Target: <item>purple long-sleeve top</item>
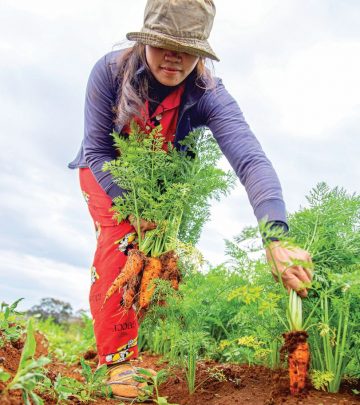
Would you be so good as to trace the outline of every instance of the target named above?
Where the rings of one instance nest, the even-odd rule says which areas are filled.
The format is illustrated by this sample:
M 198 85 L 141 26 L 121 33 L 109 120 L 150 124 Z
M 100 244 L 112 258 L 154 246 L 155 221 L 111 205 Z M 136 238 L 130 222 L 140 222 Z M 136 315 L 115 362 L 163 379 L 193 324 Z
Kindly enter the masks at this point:
M 201 126 L 208 127 L 217 141 L 222 151 L 245 188 L 257 220 L 277 221 L 286 222 L 286 212 L 280 183 L 274 168 L 262 149 L 260 144 L 249 127 L 236 101 L 225 88 L 220 79 L 215 78 L 215 88 L 208 90 L 198 87 L 191 74 L 186 81 L 184 94 L 181 103 L 175 141 L 176 146 L 192 130 Z M 100 185 L 111 198 L 121 195 L 125 192 L 114 183 L 110 173 L 101 171 L 104 162 L 117 158 L 111 134 L 114 128 L 118 132 L 122 130 L 114 125 L 115 114 L 114 109 L 118 101 L 120 83 L 118 77 L 120 51 L 112 51 L 97 61 L 90 74 L 86 90 L 85 109 L 84 136 L 78 155 L 68 166 L 73 169 L 83 167 L 89 167 L 95 176 Z

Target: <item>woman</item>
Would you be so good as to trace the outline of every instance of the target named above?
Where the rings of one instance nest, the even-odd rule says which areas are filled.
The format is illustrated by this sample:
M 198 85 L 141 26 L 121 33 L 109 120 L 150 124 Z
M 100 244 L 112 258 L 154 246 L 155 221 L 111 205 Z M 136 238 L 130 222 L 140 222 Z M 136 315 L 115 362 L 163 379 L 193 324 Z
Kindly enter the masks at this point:
M 119 310 L 120 295 L 115 293 L 100 312 L 105 293 L 126 262 L 126 255 L 135 237 L 135 229 L 128 220 L 117 225 L 109 211 L 113 198 L 124 193 L 112 180 L 111 175 L 102 171 L 103 163 L 117 157 L 110 134 L 113 129 L 125 133 L 130 119 L 136 119 L 143 129 L 149 131 L 155 125 L 162 124 L 164 137 L 179 147 L 179 143 L 194 127 L 205 126 L 210 128 L 222 151 L 229 161 L 246 190 L 258 221 L 265 219 L 274 227 L 279 227 L 287 232 L 286 214 L 280 185 L 276 174 L 246 122 L 236 102 L 228 93 L 219 79 L 212 77 L 205 65 L 205 59 L 219 60 L 207 41 L 215 14 L 215 7 L 212 0 L 148 0 L 144 16 L 144 25 L 141 31 L 128 33 L 126 38 L 136 42 L 132 48 L 108 53 L 97 62 L 90 75 L 86 93 L 85 116 L 85 135 L 78 156 L 69 166 L 80 169 L 80 184 L 96 227 L 98 239 L 91 275 L 90 305 L 92 314 L 100 364 L 111 364 L 109 381 L 115 394 L 120 397 L 133 398 L 138 394 L 140 388 L 132 378 L 137 371 L 126 361 L 137 356 L 137 321 L 133 309 L 125 314 Z M 267 249 L 268 260 L 279 269 L 287 289 L 294 288 L 303 298 L 307 293 L 304 283 L 310 283 L 311 275 L 307 269 L 294 265 L 285 272 L 285 263 L 291 262 L 291 258 L 306 261 L 310 260 L 308 253 L 300 249 L 289 251 L 274 240 Z M 142 221 L 141 231 L 145 232 L 156 225 Z

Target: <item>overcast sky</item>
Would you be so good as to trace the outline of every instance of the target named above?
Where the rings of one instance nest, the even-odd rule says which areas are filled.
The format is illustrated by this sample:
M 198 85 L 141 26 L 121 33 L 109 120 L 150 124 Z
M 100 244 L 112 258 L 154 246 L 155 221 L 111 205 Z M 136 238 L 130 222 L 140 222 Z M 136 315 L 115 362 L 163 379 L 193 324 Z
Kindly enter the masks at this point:
M 126 32 L 141 29 L 145 0 L 85 0 L 54 2 L 38 0 L 2 0 L 0 12 L 0 104 L 1 140 L 0 213 L 1 217 L 0 262 L 0 301 L 11 302 L 20 297 L 26 298 L 21 308 L 27 308 L 39 302 L 42 297 L 51 296 L 71 303 L 75 309 L 88 307 L 87 300 L 95 241 L 93 226 L 78 185 L 78 173 L 66 167 L 76 154 L 83 135 L 83 114 L 85 89 L 89 73 L 95 62 L 124 38 Z M 238 102 L 248 122 L 274 166 L 280 178 L 288 211 L 293 212 L 306 203 L 305 196 L 319 181 L 325 181 L 331 186 L 342 186 L 350 192 L 359 192 L 360 112 L 360 1 L 354 0 L 217 0 L 217 17 L 209 40 L 222 62 L 214 64 L 215 72 Z M 205 227 L 199 248 L 213 265 L 224 261 L 224 239 L 238 234 L 244 225 L 256 225 L 256 221 L 243 188 L 239 182 L 232 195 L 213 205 L 211 222 Z

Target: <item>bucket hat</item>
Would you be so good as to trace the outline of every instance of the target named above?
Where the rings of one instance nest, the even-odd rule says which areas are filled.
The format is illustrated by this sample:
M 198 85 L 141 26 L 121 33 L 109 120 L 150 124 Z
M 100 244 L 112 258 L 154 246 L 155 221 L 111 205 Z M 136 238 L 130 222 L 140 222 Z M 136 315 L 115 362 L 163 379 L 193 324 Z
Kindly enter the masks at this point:
M 212 49 L 207 40 L 210 34 L 216 11 L 213 0 L 148 0 L 145 8 L 144 17 L 144 23 L 140 32 L 129 32 L 126 36 L 128 40 L 134 41 L 160 48 L 163 48 L 175 51 L 188 53 L 196 56 L 205 57 L 219 61 L 219 59 Z

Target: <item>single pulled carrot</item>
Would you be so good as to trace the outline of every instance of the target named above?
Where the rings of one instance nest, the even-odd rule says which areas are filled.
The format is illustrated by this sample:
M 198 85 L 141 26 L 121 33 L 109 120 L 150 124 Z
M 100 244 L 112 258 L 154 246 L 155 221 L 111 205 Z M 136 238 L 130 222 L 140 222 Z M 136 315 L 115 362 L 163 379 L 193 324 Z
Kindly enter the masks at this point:
M 293 331 L 288 333 L 284 334 L 285 339 L 285 343 L 283 347 L 288 353 L 288 362 L 290 382 L 290 391 L 292 395 L 296 395 L 301 394 L 305 387 L 307 373 L 309 368 L 310 360 L 310 353 L 307 341 L 308 334 L 304 331 Z
M 157 278 L 159 278 L 162 270 L 161 262 L 159 258 L 151 257 L 147 257 L 146 260 L 140 287 L 139 305 L 139 309 L 142 310 L 148 308 L 153 294 L 155 289 L 155 285 L 153 281 Z
M 105 304 L 109 299 L 116 291 L 120 291 L 132 277 L 135 277 L 140 274 L 144 267 L 145 259 L 145 255 L 140 251 L 136 249 L 133 249 L 129 251 L 127 260 L 125 266 L 117 277 L 113 282 L 107 292 L 103 303 L 101 309 L 103 308 Z

